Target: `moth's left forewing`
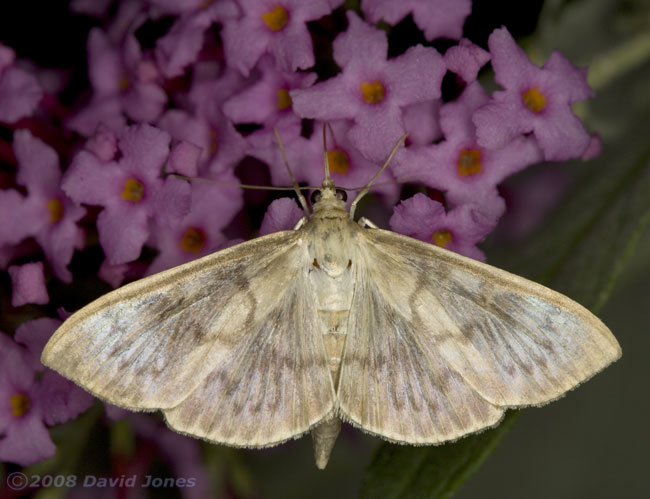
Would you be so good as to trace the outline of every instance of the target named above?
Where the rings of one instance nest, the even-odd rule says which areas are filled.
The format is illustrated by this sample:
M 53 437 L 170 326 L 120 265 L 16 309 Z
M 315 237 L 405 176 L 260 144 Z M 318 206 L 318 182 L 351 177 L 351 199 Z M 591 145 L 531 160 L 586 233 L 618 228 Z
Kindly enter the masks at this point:
M 368 252 L 401 261 L 394 265 L 415 282 L 415 286 L 408 300 L 413 319 L 426 332 L 428 341 L 463 378 L 489 402 L 504 407 L 542 404 L 554 399 L 589 378 L 620 357 L 620 346 L 608 328 L 593 314 L 576 302 L 548 288 L 505 271 L 413 239 L 383 230 L 369 230 L 365 233 Z M 374 277 L 386 289 L 391 289 L 384 274 L 375 273 Z
M 434 444 L 452 440 L 495 424 L 502 418 L 503 410 L 491 404 L 478 394 L 431 344 L 431 325 L 423 324 L 411 306 L 416 291 L 418 271 L 405 261 L 403 255 L 389 251 L 377 251 L 371 242 L 361 235 L 353 265 L 355 269 L 355 291 L 350 311 L 338 393 L 341 415 L 343 419 L 367 431 L 392 441 L 416 444 Z

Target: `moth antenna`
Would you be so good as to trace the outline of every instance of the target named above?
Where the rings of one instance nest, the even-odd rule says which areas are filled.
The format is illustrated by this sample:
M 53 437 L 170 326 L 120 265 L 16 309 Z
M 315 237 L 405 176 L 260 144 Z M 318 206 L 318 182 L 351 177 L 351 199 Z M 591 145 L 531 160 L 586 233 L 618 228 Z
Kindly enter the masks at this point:
M 323 122 L 323 148 L 324 160 L 325 178 L 324 185 L 331 185 L 332 183 L 330 175 L 329 159 L 328 157 L 326 132 L 328 124 L 327 122 Z
M 293 174 L 288 162 L 285 151 L 284 147 L 279 134 L 276 128 L 274 127 L 274 133 L 279 146 L 282 158 L 291 179 L 293 188 L 297 195 L 301 205 L 307 216 L 311 215 L 310 214 L 309 209 L 307 203 Z
M 243 184 L 237 184 L 199 177 L 192 177 L 174 173 L 165 174 L 165 177 L 174 177 L 183 180 L 194 182 L 208 183 L 228 187 L 258 190 L 287 191 L 295 191 L 296 187 L 284 187 Z M 318 189 L 321 187 L 313 186 L 297 186 L 297 189 L 304 190 L 311 190 Z
M 406 132 L 397 142 L 393 148 L 390 154 L 382 166 L 366 185 L 362 188 L 352 202 L 350 206 L 350 217 L 354 220 L 354 214 L 359 201 L 364 196 L 368 193 L 371 186 L 377 179 L 380 175 L 387 167 L 399 148 L 403 143 L 408 135 Z

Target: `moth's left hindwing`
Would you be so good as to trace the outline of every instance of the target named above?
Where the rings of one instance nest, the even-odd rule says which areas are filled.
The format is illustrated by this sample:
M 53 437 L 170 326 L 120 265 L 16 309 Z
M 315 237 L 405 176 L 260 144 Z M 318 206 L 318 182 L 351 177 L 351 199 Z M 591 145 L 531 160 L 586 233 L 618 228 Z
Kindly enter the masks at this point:
M 68 318 L 49 341 L 42 355 L 43 363 L 108 402 L 135 410 L 164 409 L 171 425 L 179 430 L 217 441 L 246 446 L 264 446 L 302 433 L 333 410 L 334 395 L 317 321 L 316 301 L 303 281 L 305 252 L 297 231 L 284 231 L 250 241 L 127 285 L 102 297 Z M 219 419 L 231 420 L 227 428 Z
M 409 443 L 438 443 L 495 424 L 505 408 L 541 404 L 556 398 L 602 369 L 620 356 L 620 347 L 607 327 L 586 309 L 568 298 L 543 286 L 479 262 L 413 239 L 380 229 L 368 229 L 359 233 L 356 287 L 351 310 L 338 394 L 342 416 L 360 427 L 389 439 Z

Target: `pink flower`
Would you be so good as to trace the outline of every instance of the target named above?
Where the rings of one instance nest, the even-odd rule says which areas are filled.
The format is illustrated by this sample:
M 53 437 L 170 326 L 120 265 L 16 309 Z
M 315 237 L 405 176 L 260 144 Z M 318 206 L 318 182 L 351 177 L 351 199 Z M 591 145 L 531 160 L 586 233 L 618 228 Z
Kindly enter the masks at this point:
M 224 116 L 221 109 L 224 102 L 245 84 L 245 81 L 237 71 L 226 69 L 218 75 L 211 74 L 195 79 L 187 97 L 187 110 L 173 109 L 166 112 L 157 123 L 159 127 L 169 132 L 175 140 L 183 140 L 194 144 L 202 149 L 200 160 L 199 169 L 202 174 L 216 173 L 232 168 L 245 156 L 249 147 L 245 140 L 235 129 L 231 121 Z
M 343 0 L 281 0 L 238 0 L 242 13 L 241 18 L 224 20 L 222 34 L 225 55 L 227 63 L 247 76 L 260 57 L 267 52 L 273 55 L 279 68 L 285 71 L 308 68 L 314 65 L 314 59 L 311 38 L 307 29 L 306 22 L 318 19 L 330 13 L 333 8 L 341 4 Z
M 352 119 L 356 124 L 350 131 L 350 138 L 366 157 L 377 162 L 384 161 L 399 138 L 405 131 L 402 109 L 413 104 L 429 101 L 440 97 L 440 86 L 445 69 L 442 58 L 434 49 L 421 46 L 412 47 L 405 54 L 387 61 L 387 40 L 385 34 L 364 22 L 355 13 L 348 11 L 349 26 L 346 32 L 338 36 L 334 42 L 334 58 L 342 69 L 342 73 L 310 88 L 291 92 L 295 112 L 303 117 L 323 120 Z
M 581 156 L 589 146 L 590 138 L 582 123 L 572 112 L 570 105 L 594 95 L 586 81 L 586 70 L 573 67 L 566 58 L 557 51 L 553 52 L 542 69 L 531 63 L 506 29 L 501 27 L 491 34 L 488 41 L 496 80 L 505 90 L 494 93 L 489 103 L 475 113 L 473 120 L 476 126 L 479 145 L 491 148 L 501 148 L 515 137 L 532 132 L 544 153 L 544 159 L 560 161 Z
M 41 304 L 47 304 L 49 301 L 49 296 L 46 288 L 42 262 L 35 262 L 19 266 L 9 266 L 8 271 L 12 281 L 12 299 L 11 303 L 14 308 L 28 303 Z
M 405 130 L 409 134 L 405 142 L 406 146 L 415 145 L 426 145 L 442 137 L 439 120 L 439 110 L 442 104 L 442 99 L 432 100 L 407 106 L 403 110 L 403 115 Z
M 75 223 L 84 216 L 86 210 L 69 198 L 60 188 L 61 174 L 57 152 L 40 139 L 35 137 L 27 130 L 17 130 L 14 134 L 13 148 L 18 162 L 16 181 L 27 189 L 27 198 L 16 207 L 16 216 L 24 228 L 16 231 L 23 236 L 33 236 L 41 247 L 56 277 L 65 282 L 70 282 L 73 278 L 67 267 L 71 260 L 75 249 L 83 245 L 83 232 Z
M 446 38 L 457 39 L 461 37 L 464 23 L 471 11 L 471 0 L 362 0 L 362 9 L 369 21 L 375 23 L 382 20 L 390 24 L 396 24 L 408 15 L 412 13 L 413 19 L 419 28 L 424 31 L 425 38 L 430 41 L 437 38 Z
M 35 378 L 35 370 L 25 362 L 25 351 L 4 334 L 0 333 L 0 436 L 0 460 L 13 462 L 24 466 L 33 464 L 53 456 L 56 449 L 43 422 L 41 402 L 38 396 L 38 385 Z
M 474 126 L 471 119 L 474 112 L 486 103 L 489 98 L 477 81 L 467 86 L 458 100 L 444 105 L 440 111 L 440 121 L 445 140 L 437 144 L 403 151 L 402 161 L 393 167 L 393 171 L 400 182 L 421 182 L 426 185 L 446 192 L 447 199 L 452 206 L 473 202 L 484 193 L 492 190 L 506 177 L 528 166 L 541 160 L 541 154 L 533 138 L 518 137 L 500 149 L 492 150 L 477 144 Z M 484 206 L 484 210 L 497 218 L 502 214 L 495 211 L 497 207 Z M 503 206 L 500 202 L 497 209 L 501 210 Z
M 153 220 L 162 225 L 172 225 L 188 213 L 190 206 L 190 188 L 186 182 L 173 178 L 162 179 L 160 175 L 163 166 L 168 159 L 170 138 L 166 132 L 145 124 L 127 127 L 118 134 L 118 147 L 122 157 L 107 161 L 84 149 L 76 154 L 62 182 L 62 189 L 77 202 L 104 207 L 97 220 L 100 242 L 110 263 L 116 265 L 137 259 L 142 247 L 149 236 L 149 221 Z
M 364 186 L 380 168 L 381 164 L 367 159 L 350 139 L 351 122 L 347 120 L 339 120 L 329 123 L 327 135 L 327 145 L 330 174 L 336 186 L 344 188 L 355 188 Z M 288 161 L 296 180 L 319 188 L 324 178 L 324 160 L 322 134 L 322 123 L 316 121 L 313 133 L 309 139 L 298 137 L 284 146 Z M 273 185 L 290 186 L 291 182 L 279 148 L 275 142 L 268 147 L 253 150 L 250 154 L 268 164 Z M 371 190 L 382 195 L 388 206 L 397 202 L 399 188 L 390 172 L 386 169 Z M 347 200 L 351 203 L 353 195 Z
M 445 52 L 444 57 L 447 69 L 461 77 L 467 83 L 473 82 L 476 78 L 479 71 L 490 59 L 490 54 L 467 39 L 464 38 L 459 41 L 458 45 L 452 46 Z
M 264 56 L 259 60 L 258 68 L 261 73 L 261 78 L 249 87 L 229 98 L 223 105 L 223 113 L 235 123 L 254 124 L 262 124 L 263 128 L 247 136 L 247 140 L 256 147 L 267 147 L 274 141 L 273 127 L 277 129 L 284 143 L 288 143 L 300 134 L 301 128 L 301 118 L 293 112 L 291 99 L 289 91 L 311 86 L 316 81 L 316 74 L 312 73 L 287 72 L 278 70 L 271 56 Z
M 179 17 L 167 33 L 156 42 L 156 59 L 161 70 L 166 77 L 171 78 L 182 75 L 185 69 L 196 61 L 204 41 L 205 31 L 216 22 L 237 17 L 239 12 L 238 7 L 232 2 L 228 0 L 219 0 L 208 2 L 204 0 L 184 0 L 180 2 L 176 0 L 148 0 L 154 5 L 160 8 L 164 13 L 178 15 Z
M 25 346 L 20 346 L 7 336 L 0 332 L 0 436 L 0 460 L 13 462 L 22 465 L 30 465 L 53 456 L 56 450 L 45 425 L 59 424 L 74 418 L 89 408 L 92 403 L 92 396 L 79 388 L 70 381 L 49 370 L 37 376 L 44 369 L 39 359 L 43 347 L 55 329 L 60 325 L 62 321 L 46 318 L 23 323 L 16 331 L 16 342 Z
M 485 256 L 481 250 L 476 247 L 476 243 L 481 241 L 495 228 L 497 220 L 485 216 L 476 210 L 476 206 L 468 204 L 460 206 L 447 212 L 442 204 L 429 198 L 423 194 L 419 193 L 396 206 L 389 223 L 392 230 L 423 241 L 435 244 L 441 247 L 481 261 L 485 261 Z
M 88 39 L 88 54 L 89 76 L 94 92 L 91 102 L 83 108 L 66 123 L 70 128 L 86 136 L 92 135 L 99 124 L 103 123 L 113 130 L 117 130 L 125 124 L 124 115 L 135 121 L 153 122 L 159 117 L 167 100 L 167 95 L 157 83 L 158 70 L 152 61 L 143 56 L 138 42 L 132 34 L 126 34 L 121 44 L 112 42 L 104 32 L 97 27 L 90 31 Z
M 34 113 L 43 96 L 43 90 L 35 77 L 14 65 L 15 54 L 12 49 L 0 44 L 0 122 L 13 123 Z
M 292 198 L 284 197 L 275 200 L 270 204 L 264 216 L 260 229 L 259 236 L 263 236 L 275 232 L 293 229 L 298 222 L 305 214 L 304 212 Z
M 0 248 L 4 248 L 8 255 L 11 251 L 10 247 L 18 243 L 30 235 L 32 228 L 25 223 L 28 208 L 26 198 L 17 191 L 13 189 L 4 189 L 0 191 L 0 213 L 12 213 L 11 217 L 0 217 Z M 8 257 L 7 261 L 12 259 Z M 6 265 L 0 265 L 1 268 Z
M 191 182 L 192 196 L 191 207 L 190 211 L 179 223 L 167 228 L 157 226 L 152 235 L 154 246 L 158 248 L 160 253 L 148 269 L 147 274 L 152 274 L 209 254 L 221 247 L 227 241 L 227 237 L 221 232 L 231 221 L 235 214 L 239 212 L 243 205 L 243 197 L 241 188 L 236 187 L 238 180 L 232 171 L 227 171 L 215 177 L 215 181 L 232 184 L 232 187 L 200 182 Z

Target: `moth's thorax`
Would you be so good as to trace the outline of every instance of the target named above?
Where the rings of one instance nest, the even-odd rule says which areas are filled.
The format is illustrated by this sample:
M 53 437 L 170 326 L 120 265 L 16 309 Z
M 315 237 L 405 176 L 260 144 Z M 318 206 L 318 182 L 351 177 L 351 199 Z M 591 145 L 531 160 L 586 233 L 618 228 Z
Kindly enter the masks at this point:
M 346 211 L 344 217 L 338 217 L 338 211 L 323 210 L 317 214 L 312 215 L 304 227 L 310 260 L 314 270 L 324 273 L 330 278 L 336 278 L 342 276 L 345 272 L 350 270 L 352 263 L 352 256 L 350 252 L 355 248 L 354 242 L 359 226 L 349 218 Z

